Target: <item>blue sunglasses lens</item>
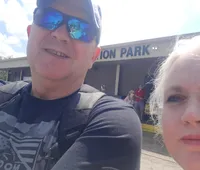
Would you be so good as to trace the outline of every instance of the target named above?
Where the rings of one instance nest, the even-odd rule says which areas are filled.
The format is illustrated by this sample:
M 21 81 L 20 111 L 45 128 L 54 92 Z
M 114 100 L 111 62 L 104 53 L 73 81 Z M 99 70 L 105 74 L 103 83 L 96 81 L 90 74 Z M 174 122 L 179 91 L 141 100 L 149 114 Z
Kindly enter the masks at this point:
M 66 25 L 67 31 L 68 31 L 71 38 L 74 39 L 86 42 L 90 42 L 94 36 L 92 36 L 91 25 L 90 25 L 86 22 L 80 19 L 70 16 L 63 14 L 60 12 L 56 10 L 50 8 L 43 11 L 36 11 L 36 13 L 34 17 L 34 23 L 44 28 L 52 31 L 57 29 L 59 27 L 65 22 L 62 21 L 66 20 Z
M 63 21 L 63 17 L 61 13 L 54 11 L 48 11 L 48 13 L 45 13 L 41 18 L 40 16 L 40 20 L 39 25 L 44 28 L 50 30 L 54 30 L 58 28 L 62 23 Z
M 69 33 L 71 37 L 71 38 L 79 40 L 86 42 L 92 41 L 90 40 L 92 39 L 89 34 L 90 30 L 89 24 L 86 23 L 74 18 L 72 18 L 68 20 L 67 24 Z

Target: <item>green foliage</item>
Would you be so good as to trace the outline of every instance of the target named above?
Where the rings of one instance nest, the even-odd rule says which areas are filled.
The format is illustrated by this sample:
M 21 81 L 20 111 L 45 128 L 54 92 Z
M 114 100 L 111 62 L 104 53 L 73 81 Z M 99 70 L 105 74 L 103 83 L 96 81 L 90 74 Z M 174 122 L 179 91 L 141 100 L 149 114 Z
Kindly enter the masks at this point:
M 0 78 L 1 80 L 5 80 L 6 82 L 7 78 L 7 71 L 5 70 L 0 70 Z

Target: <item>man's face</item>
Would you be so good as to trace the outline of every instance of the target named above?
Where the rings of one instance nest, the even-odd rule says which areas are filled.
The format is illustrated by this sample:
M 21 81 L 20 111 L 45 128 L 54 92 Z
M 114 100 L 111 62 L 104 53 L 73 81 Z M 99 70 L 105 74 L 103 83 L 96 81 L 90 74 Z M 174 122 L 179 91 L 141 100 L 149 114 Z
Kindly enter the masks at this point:
M 72 39 L 66 29 L 66 25 L 63 25 L 54 31 L 50 31 L 34 24 L 31 27 L 31 31 L 29 37 L 27 49 L 27 53 L 28 61 L 30 65 L 32 73 L 44 78 L 51 80 L 62 80 L 68 78 L 75 80 L 80 79 L 81 81 L 84 79 L 87 72 L 92 66 L 99 54 L 100 50 L 96 45 L 96 41 L 94 40 L 88 43 L 78 40 Z M 84 4 L 84 0 L 57 0 L 55 4 L 54 2 L 51 7 L 65 14 L 77 17 L 91 23 L 91 19 L 87 9 Z M 66 56 L 64 57 L 60 57 L 55 54 L 55 50 L 59 54 Z

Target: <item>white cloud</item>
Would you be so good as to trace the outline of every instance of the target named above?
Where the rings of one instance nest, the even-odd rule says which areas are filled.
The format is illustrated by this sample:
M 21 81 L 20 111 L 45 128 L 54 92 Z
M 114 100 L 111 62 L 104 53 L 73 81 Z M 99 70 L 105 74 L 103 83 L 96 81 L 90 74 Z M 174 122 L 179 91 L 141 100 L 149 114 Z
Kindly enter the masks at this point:
M 32 4 L 36 4 L 35 0 L 23 0 L 24 2 L 24 8 L 16 1 L 18 0 L 8 0 L 6 3 L 2 0 L 0 0 L 0 21 L 2 21 L 5 23 L 7 34 L 2 34 L 0 31 L 0 56 L 7 56 L 20 57 L 25 56 L 25 47 L 22 47 L 21 40 L 27 40 L 27 36 L 26 29 L 27 27 L 32 21 L 29 20 L 28 15 L 31 15 L 35 6 Z M 17 52 L 13 49 L 13 45 L 16 47 L 20 47 L 22 48 L 21 52 Z
M 0 56 L 2 57 L 6 57 L 11 56 L 15 58 L 16 57 L 21 57 L 26 56 L 25 53 L 21 52 L 17 52 L 12 49 L 11 46 L 7 45 L 9 44 L 1 43 L 0 41 Z
M 102 39 L 101 44 L 109 44 L 123 42 L 131 41 L 153 37 L 162 36 L 173 34 L 177 34 L 181 29 L 187 18 L 185 11 L 186 5 L 182 0 L 170 0 L 166 1 L 162 0 L 136 0 L 138 1 L 130 0 L 122 0 L 118 1 L 114 0 L 104 1 L 98 0 L 98 1 L 102 8 L 103 22 L 103 26 Z
M 189 1 L 188 2 L 188 6 L 193 10 L 189 11 L 192 12 L 196 14 L 200 15 L 200 1 L 198 0 L 191 0 Z
M 20 39 L 16 37 L 12 36 L 7 37 L 7 36 L 0 33 L 0 56 L 3 57 L 11 56 L 16 57 L 20 57 L 25 56 L 25 53 L 24 52 L 20 52 L 20 53 L 15 51 L 10 45 L 20 45 Z
M 33 12 L 36 7 L 36 0 L 20 0 L 22 1 L 24 6 L 24 10 L 26 13 L 26 15 L 31 15 L 32 17 Z M 32 21 L 31 19 L 30 24 Z
M 16 0 L 10 0 L 5 4 L 6 3 L 0 4 L 0 20 L 5 22 L 6 24 L 7 33 L 12 34 L 20 38 L 20 39 L 24 39 L 27 40 L 27 36 L 26 31 L 27 25 L 30 24 L 30 21 L 29 21 L 25 11 Z
M 0 42 L 1 42 L 5 41 L 6 37 L 6 36 L 0 33 Z
M 26 53 L 22 52 L 16 52 L 11 56 L 14 58 L 22 57 L 26 57 Z
M 5 39 L 5 43 L 11 45 L 17 45 L 21 44 L 20 39 L 18 37 L 14 36 L 9 36 Z

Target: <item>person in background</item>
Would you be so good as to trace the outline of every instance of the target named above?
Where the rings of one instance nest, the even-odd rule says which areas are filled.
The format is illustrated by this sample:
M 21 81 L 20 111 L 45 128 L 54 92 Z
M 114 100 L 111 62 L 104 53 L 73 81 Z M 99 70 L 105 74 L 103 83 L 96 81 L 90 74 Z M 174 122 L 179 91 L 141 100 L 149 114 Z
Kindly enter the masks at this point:
M 144 109 L 144 97 L 145 93 L 143 87 L 142 89 L 142 85 L 139 85 L 139 88 L 135 90 L 135 106 L 136 112 L 137 112 L 139 116 L 141 121 L 142 121 Z
M 102 92 L 105 92 L 106 91 L 106 87 L 103 83 L 100 88 Z
M 191 39 L 180 41 L 185 43 L 180 47 L 175 48 L 173 52 L 169 56 L 163 63 L 160 67 L 154 83 L 155 89 L 151 96 L 150 103 L 150 108 L 151 114 L 156 114 L 159 116 L 159 120 L 158 124 L 165 143 L 167 149 L 169 153 L 181 167 L 185 170 L 200 170 L 200 73 L 200 35 Z
M 133 107 L 135 105 L 134 92 L 132 89 L 131 92 L 130 90 L 127 96 L 124 100 L 126 102 L 132 105 Z

